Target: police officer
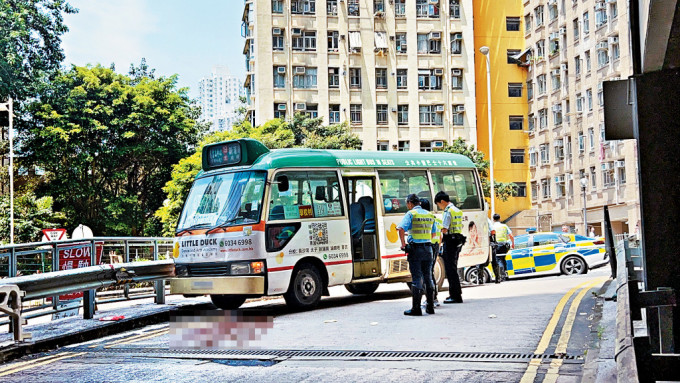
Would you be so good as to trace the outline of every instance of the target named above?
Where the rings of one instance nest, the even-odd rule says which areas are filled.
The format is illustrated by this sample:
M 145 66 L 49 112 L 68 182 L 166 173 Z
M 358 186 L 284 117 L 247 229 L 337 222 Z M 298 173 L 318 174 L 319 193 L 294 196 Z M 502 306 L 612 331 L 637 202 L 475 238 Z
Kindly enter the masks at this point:
M 442 219 L 435 217 L 435 233 L 432 234 L 432 247 L 433 255 L 432 272 L 432 276 L 434 284 L 434 307 L 439 307 L 440 305 L 437 297 L 438 293 L 437 288 L 437 281 L 433 279 L 435 274 L 434 271 L 436 262 L 440 252 L 441 235 Z M 429 200 L 425 199 L 421 199 L 421 207 L 427 211 L 431 211 L 431 206 Z
M 511 248 L 514 248 L 514 237 L 512 234 L 512 232 L 508 226 L 500 222 L 500 214 L 494 214 L 493 217 L 494 222 L 492 229 L 495 231 L 496 235 L 497 248 L 496 253 L 498 260 L 503 264 L 505 272 L 507 270 L 506 255 Z M 500 283 L 501 276 L 497 272 L 496 277 L 496 283 Z
M 435 195 L 435 203 L 440 209 L 444 210 L 442 223 L 443 245 L 443 249 L 442 256 L 444 261 L 446 274 L 449 284 L 449 292 L 450 296 L 444 300 L 444 304 L 459 303 L 463 303 L 462 295 L 462 291 L 458 274 L 458 260 L 461 249 L 467 239 L 462 234 L 462 211 L 457 208 L 454 204 L 450 202 L 449 196 L 445 192 L 441 191 Z
M 404 315 L 415 316 L 422 316 L 422 311 L 420 305 L 424 288 L 426 291 L 427 303 L 425 311 L 429 314 L 434 314 L 434 283 L 432 277 L 432 235 L 435 231 L 435 218 L 433 214 L 423 209 L 420 205 L 420 200 L 416 194 L 410 194 L 405 201 L 409 210 L 397 227 L 403 250 L 407 252 L 407 258 L 412 277 L 412 309 L 404 311 Z M 407 242 L 405 232 L 409 232 Z

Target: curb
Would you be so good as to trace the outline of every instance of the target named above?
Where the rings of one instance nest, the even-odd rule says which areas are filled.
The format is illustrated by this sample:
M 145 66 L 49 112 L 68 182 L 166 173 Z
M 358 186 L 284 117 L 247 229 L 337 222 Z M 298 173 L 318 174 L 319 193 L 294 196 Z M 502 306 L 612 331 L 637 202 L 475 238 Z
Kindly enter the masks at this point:
M 32 354 L 45 352 L 55 350 L 68 345 L 81 343 L 151 325 L 169 321 L 171 313 L 176 311 L 190 309 L 205 309 L 212 306 L 207 303 L 183 305 L 163 308 L 161 311 L 136 317 L 128 318 L 114 322 L 101 322 L 102 324 L 98 326 L 80 331 L 70 332 L 32 342 L 14 344 L 0 349 L 0 364 Z
M 586 359 L 583 366 L 583 373 L 581 379 L 581 383 L 594 383 L 597 379 L 599 354 L 600 354 L 600 345 L 597 336 L 598 327 L 602 318 L 603 309 L 603 305 L 596 305 L 593 311 L 593 319 L 591 323 L 591 331 L 589 337 L 589 341 Z M 604 301 L 604 295 L 608 289 L 610 284 L 615 280 L 609 279 L 600 288 L 597 293 L 597 297 L 598 301 Z

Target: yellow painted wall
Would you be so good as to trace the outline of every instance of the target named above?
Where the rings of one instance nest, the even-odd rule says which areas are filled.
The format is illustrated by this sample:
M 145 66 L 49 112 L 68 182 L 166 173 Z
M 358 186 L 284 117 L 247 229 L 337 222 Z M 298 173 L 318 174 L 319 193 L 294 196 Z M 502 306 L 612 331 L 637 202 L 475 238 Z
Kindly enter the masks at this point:
M 474 29 L 478 149 L 489 156 L 486 57 L 479 52 L 479 47 L 486 46 L 490 48 L 492 123 L 493 152 L 494 158 L 494 176 L 497 181 L 506 182 L 526 182 L 527 190 L 527 197 L 511 197 L 505 202 L 495 199 L 495 209 L 503 221 L 516 212 L 531 208 L 531 192 L 529 168 L 528 134 L 522 131 L 509 129 L 509 115 L 524 115 L 524 131 L 528 130 L 528 106 L 526 94 L 526 69 L 514 64 L 507 64 L 507 49 L 523 50 L 525 46 L 523 17 L 524 13 L 522 0 L 474 0 L 473 4 L 474 10 Z M 510 164 L 510 149 L 525 149 L 525 162 L 521 164 Z M 508 83 L 523 83 L 523 93 L 521 98 L 508 98 Z M 519 17 L 521 22 L 520 31 L 506 31 L 506 17 Z

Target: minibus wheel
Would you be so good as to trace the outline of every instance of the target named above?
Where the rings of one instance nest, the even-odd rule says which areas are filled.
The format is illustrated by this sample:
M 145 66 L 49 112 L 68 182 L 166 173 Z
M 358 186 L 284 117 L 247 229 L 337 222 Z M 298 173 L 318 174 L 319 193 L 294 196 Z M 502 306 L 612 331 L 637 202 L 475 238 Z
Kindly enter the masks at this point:
M 360 294 L 370 294 L 374 293 L 377 289 L 379 285 L 378 283 L 362 283 L 360 284 L 346 284 L 345 287 L 350 293 L 359 295 Z
M 236 295 L 210 295 L 212 301 L 214 305 L 221 309 L 226 310 L 234 310 L 239 308 L 245 301 L 247 297 Z
M 446 276 L 445 273 L 444 261 L 443 261 L 442 257 L 437 257 L 436 263 L 435 263 L 434 267 L 434 271 L 433 278 L 438 291 L 441 291 Z
M 310 309 L 318 305 L 324 288 L 320 274 L 316 266 L 308 263 L 304 263 L 297 267 L 294 275 L 288 290 L 284 295 L 285 302 L 292 307 L 299 309 Z

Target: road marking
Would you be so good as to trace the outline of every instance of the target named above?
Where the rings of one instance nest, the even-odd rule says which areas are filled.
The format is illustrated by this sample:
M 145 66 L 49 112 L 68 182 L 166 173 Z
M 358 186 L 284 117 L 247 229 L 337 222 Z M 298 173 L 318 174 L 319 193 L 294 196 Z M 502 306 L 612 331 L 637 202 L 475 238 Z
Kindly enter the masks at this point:
M 161 329 L 134 335 L 129 337 L 125 337 L 112 342 L 106 344 L 108 345 L 104 348 L 109 348 L 114 345 L 115 345 L 135 339 L 140 338 L 146 337 L 152 334 L 156 334 L 161 333 L 168 330 L 166 329 L 168 328 L 164 328 L 162 329 Z M 101 346 L 103 344 L 97 344 L 89 346 L 89 348 L 93 348 Z
M 569 290 L 559 301 L 535 351 L 534 354 L 543 354 L 549 346 L 552 337 L 565 307 L 567 303 L 577 290 L 584 288 L 581 292 L 584 295 L 590 289 L 592 285 L 603 282 L 606 278 L 599 278 L 594 281 L 587 281 L 580 284 Z M 520 382 L 525 383 L 534 382 L 538 369 L 541 365 L 542 359 L 532 359 L 529 363 L 527 369 Z
M 0 372 L 13 369 L 20 367 L 24 365 L 31 364 L 33 363 L 51 359 L 57 357 L 59 354 L 55 355 L 51 355 L 32 360 L 22 362 L 0 368 Z
M 0 373 L 0 377 L 8 375 L 41 366 L 53 363 L 61 360 L 76 357 L 87 353 L 85 352 L 75 353 L 64 352 L 55 355 L 49 359 L 42 358 L 42 362 L 34 363 L 38 360 L 30 361 L 31 364 L 18 367 L 16 365 L 12 366 L 13 368 Z
M 159 336 L 168 334 L 169 330 L 165 329 L 148 335 L 140 337 L 136 337 L 135 339 L 128 339 L 124 341 L 115 343 L 114 344 L 110 344 L 104 347 L 105 348 L 110 348 L 117 345 L 123 345 L 133 343 L 151 338 Z

